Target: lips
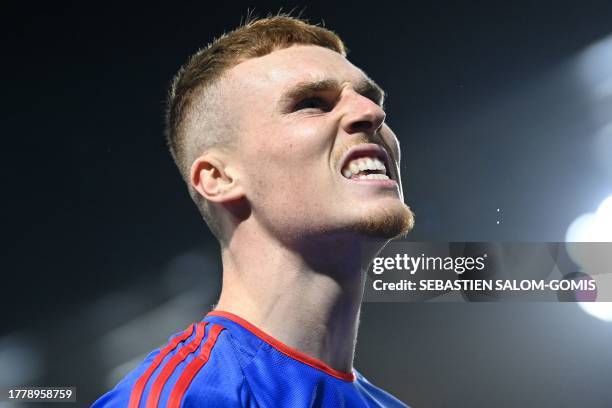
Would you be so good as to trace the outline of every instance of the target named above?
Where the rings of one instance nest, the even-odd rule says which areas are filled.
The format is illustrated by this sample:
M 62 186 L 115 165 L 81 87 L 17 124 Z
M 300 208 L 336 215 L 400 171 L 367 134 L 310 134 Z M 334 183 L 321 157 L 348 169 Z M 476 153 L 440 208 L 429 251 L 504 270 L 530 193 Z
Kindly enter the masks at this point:
M 368 157 L 361 157 L 349 160 L 349 161 L 344 167 L 342 171 L 343 176 L 348 179 L 389 179 L 385 165 L 378 157 L 366 156 Z
M 391 180 L 392 178 L 389 165 L 390 161 L 389 157 L 385 149 L 376 144 L 369 143 L 355 146 L 348 151 L 344 156 L 342 162 L 341 171 L 342 177 L 352 180 Z

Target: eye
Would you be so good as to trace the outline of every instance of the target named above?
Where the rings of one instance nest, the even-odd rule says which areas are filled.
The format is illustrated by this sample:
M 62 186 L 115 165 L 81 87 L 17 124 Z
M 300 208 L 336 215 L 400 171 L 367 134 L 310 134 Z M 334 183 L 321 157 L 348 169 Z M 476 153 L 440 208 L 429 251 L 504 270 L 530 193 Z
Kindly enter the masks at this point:
M 293 111 L 297 111 L 311 109 L 321 110 L 326 112 L 331 110 L 330 106 L 323 98 L 319 97 L 309 97 L 304 99 L 299 102 L 294 106 Z

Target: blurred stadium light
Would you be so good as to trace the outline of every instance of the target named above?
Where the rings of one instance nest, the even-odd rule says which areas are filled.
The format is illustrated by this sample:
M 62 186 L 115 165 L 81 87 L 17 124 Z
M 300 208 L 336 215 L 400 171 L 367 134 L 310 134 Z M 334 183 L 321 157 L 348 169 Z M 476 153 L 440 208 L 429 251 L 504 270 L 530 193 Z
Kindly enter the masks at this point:
M 578 302 L 580 308 L 590 315 L 605 321 L 609 321 L 612 322 L 612 302 Z

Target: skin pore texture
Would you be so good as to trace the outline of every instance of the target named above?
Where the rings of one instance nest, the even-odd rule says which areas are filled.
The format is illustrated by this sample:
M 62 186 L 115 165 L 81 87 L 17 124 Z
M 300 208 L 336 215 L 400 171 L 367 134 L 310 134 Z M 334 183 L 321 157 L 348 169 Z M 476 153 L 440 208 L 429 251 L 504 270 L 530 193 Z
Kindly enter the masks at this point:
M 217 208 L 226 238 L 222 244 L 223 280 L 221 297 L 215 309 L 235 313 L 282 342 L 324 362 L 336 370 L 351 372 L 368 255 L 361 254 L 363 243 L 376 241 L 382 247 L 388 240 L 408 232 L 413 226 L 413 214 L 404 203 L 399 175 L 399 146 L 396 136 L 384 122 L 385 114 L 382 108 L 382 91 L 361 71 L 340 54 L 318 46 L 295 45 L 257 58 L 244 61 L 226 71 L 220 80 L 225 107 L 236 118 L 234 143 L 228 148 L 210 148 L 195 160 L 191 169 L 190 185 Z M 385 163 L 390 180 L 355 180 L 342 175 L 345 163 L 359 156 L 377 156 Z

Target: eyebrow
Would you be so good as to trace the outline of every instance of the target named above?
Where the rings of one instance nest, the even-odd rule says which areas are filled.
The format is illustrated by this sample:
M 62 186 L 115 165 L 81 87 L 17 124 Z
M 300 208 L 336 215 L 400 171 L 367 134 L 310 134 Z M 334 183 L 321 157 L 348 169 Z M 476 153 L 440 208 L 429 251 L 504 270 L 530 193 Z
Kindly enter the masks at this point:
M 281 106 L 285 106 L 293 102 L 310 97 L 320 92 L 333 91 L 339 91 L 342 85 L 337 80 L 331 79 L 323 79 L 323 80 L 299 82 L 283 93 L 279 100 Z M 367 77 L 353 85 L 353 89 L 358 93 L 374 101 L 382 106 L 385 98 L 385 91 L 372 80 Z

